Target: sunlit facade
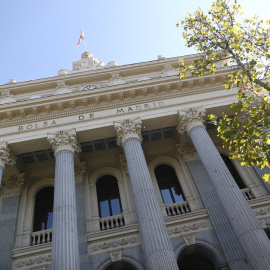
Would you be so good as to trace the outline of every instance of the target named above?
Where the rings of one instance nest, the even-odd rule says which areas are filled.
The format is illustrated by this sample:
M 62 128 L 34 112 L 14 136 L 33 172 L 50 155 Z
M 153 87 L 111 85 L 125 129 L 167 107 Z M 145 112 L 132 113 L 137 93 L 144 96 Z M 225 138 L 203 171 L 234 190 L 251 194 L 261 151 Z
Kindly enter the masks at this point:
M 182 270 L 247 269 L 270 269 L 270 245 L 268 237 L 270 225 L 270 188 L 262 179 L 263 172 L 255 168 L 241 167 L 238 161 L 228 159 L 229 151 L 223 148 L 221 140 L 217 135 L 216 125 L 208 121 L 207 115 L 212 113 L 220 117 L 223 111 L 230 115 L 229 106 L 235 99 L 235 90 L 227 92 L 222 85 L 228 73 L 226 68 L 218 68 L 216 74 L 202 77 L 188 77 L 180 82 L 178 74 L 178 58 L 167 58 L 160 56 L 154 61 L 118 66 L 116 62 L 104 63 L 94 58 L 90 53 L 84 52 L 80 61 L 74 62 L 72 71 L 61 69 L 55 77 L 17 83 L 13 80 L 0 87 L 0 172 L 1 186 L 0 209 L 0 268 L 4 270 L 14 269 L 25 270 L 35 269 L 96 270 L 153 270 L 178 269 Z M 192 62 L 197 55 L 184 56 L 186 62 Z

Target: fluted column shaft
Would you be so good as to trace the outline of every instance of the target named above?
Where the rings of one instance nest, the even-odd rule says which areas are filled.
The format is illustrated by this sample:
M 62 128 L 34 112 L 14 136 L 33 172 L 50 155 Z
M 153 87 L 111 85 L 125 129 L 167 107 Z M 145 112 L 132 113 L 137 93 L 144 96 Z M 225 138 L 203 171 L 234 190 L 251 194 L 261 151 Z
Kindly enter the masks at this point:
M 3 174 L 4 168 L 1 166 L 0 167 L 0 187 L 1 185 Z
M 186 124 L 186 128 L 195 147 L 214 187 L 215 191 L 219 198 L 222 204 L 224 212 L 228 219 L 246 255 L 246 256 L 254 270 L 266 270 L 270 269 L 270 242 L 266 234 L 260 225 L 254 214 L 225 164 L 202 123 L 202 119 L 205 113 L 202 109 L 197 109 L 184 112 L 179 112 L 180 127 L 182 124 L 182 129 Z
M 142 243 L 147 266 L 147 269 L 156 270 L 162 270 L 166 269 L 171 270 L 177 270 L 178 268 L 176 260 L 167 231 L 166 227 L 154 190 L 152 182 L 142 148 L 140 139 L 140 135 L 132 134 L 135 136 L 123 136 L 122 139 L 123 146 L 127 161 L 128 168 L 136 210 Z M 118 128 L 118 136 L 120 131 Z
M 65 133 L 57 133 L 48 137 L 48 139 L 51 143 L 55 152 L 55 181 L 54 196 L 53 219 L 53 229 L 51 263 L 51 270 L 57 270 L 61 269 L 70 270 L 79 270 L 80 262 L 79 257 L 78 234 L 77 222 L 76 199 L 74 165 L 74 153 L 75 151 L 74 144 L 76 144 L 75 134 L 75 130 L 72 130 L 72 132 L 68 131 Z M 69 137 L 73 135 L 73 142 Z M 61 137 L 65 136 L 65 138 Z
M 201 161 L 198 159 L 196 160 L 188 161 L 187 164 L 202 200 L 204 204 L 207 209 L 213 228 L 214 228 L 227 260 L 231 270 L 247 270 L 251 269 L 245 257 L 245 255 L 239 242 L 238 241 L 226 216 L 219 198 L 216 193 L 212 183 Z

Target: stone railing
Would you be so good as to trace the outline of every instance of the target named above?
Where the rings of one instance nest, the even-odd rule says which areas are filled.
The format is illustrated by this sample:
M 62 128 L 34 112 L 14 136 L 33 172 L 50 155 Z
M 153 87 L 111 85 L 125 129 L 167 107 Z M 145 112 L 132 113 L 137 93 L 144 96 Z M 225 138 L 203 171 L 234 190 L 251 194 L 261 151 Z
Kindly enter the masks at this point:
M 183 201 L 185 202 L 173 203 L 175 204 L 169 204 L 165 205 L 166 211 L 168 216 L 172 216 L 184 214 L 191 212 L 187 201 Z
M 117 215 L 104 218 L 100 218 L 100 230 L 102 231 L 115 228 L 122 227 L 125 225 L 124 217 L 123 214 L 119 214 L 121 215 Z
M 42 244 L 52 242 L 52 229 L 47 229 L 49 230 L 45 230 L 36 232 L 32 232 L 31 235 L 31 245 L 33 246 Z
M 241 189 L 242 193 L 246 199 L 246 200 L 250 200 L 254 199 L 254 197 L 251 192 L 251 189 L 249 188 L 244 188 L 246 189 Z

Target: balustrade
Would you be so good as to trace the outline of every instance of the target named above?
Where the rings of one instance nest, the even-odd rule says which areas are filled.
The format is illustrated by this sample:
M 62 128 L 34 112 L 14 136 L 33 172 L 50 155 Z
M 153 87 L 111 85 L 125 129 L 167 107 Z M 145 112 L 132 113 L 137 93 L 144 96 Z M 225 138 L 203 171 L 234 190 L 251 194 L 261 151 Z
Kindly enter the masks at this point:
M 173 203 L 175 204 L 169 204 L 165 205 L 166 211 L 168 216 L 172 216 L 184 214 L 191 212 L 187 201 L 183 201 L 185 202 Z
M 49 230 L 45 230 L 36 232 L 32 232 L 31 235 L 31 245 L 33 246 L 42 244 L 52 242 L 52 229 L 47 229 Z
M 126 224 L 125 223 L 124 218 L 122 214 L 118 215 L 117 215 L 104 218 L 100 218 L 100 230 L 102 231 L 115 228 L 122 227 Z
M 250 200 L 254 199 L 254 197 L 251 192 L 251 189 L 249 188 L 244 188 L 246 189 L 241 189 L 241 191 L 244 196 L 246 200 Z

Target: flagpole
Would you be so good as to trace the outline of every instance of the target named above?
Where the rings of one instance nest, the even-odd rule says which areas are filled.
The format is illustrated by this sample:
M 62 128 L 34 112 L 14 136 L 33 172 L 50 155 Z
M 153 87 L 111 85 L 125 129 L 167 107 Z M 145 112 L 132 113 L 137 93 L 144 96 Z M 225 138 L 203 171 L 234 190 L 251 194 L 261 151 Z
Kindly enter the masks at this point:
M 85 40 L 85 35 L 83 39 L 84 43 L 85 52 L 87 52 Z M 82 33 L 83 31 L 83 26 L 82 28 Z

